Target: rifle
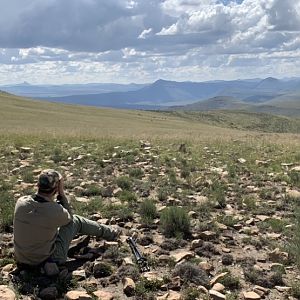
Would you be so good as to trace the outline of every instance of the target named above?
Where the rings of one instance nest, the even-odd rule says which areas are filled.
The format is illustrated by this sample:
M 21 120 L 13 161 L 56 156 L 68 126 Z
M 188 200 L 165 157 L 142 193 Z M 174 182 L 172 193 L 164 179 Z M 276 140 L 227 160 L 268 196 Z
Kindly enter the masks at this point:
M 136 244 L 133 238 L 132 237 L 128 237 L 127 240 L 126 240 L 129 245 L 137 263 L 139 266 L 141 272 L 146 272 L 150 271 L 150 267 L 148 265 L 147 259 L 142 255 L 138 249 Z

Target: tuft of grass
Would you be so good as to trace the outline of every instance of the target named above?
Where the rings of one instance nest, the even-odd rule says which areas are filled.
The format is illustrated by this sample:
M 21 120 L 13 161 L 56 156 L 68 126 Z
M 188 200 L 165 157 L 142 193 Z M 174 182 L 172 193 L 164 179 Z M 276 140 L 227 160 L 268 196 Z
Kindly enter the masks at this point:
M 0 205 L 0 231 L 8 231 L 10 226 L 12 226 L 13 222 L 13 218 L 14 212 L 15 203 L 13 195 L 10 192 L 6 191 L 1 191 L 0 194 L 0 200 L 1 198 Z
M 131 168 L 128 173 L 130 177 L 139 178 L 137 179 L 142 179 L 143 175 L 144 177 L 144 173 L 143 169 L 139 168 Z
M 118 186 L 119 187 L 123 189 L 124 190 L 131 190 L 132 186 L 132 184 L 131 179 L 127 176 L 121 176 L 116 179 L 116 183 Z
M 182 208 L 174 206 L 173 206 L 166 208 L 161 212 L 160 219 L 161 226 L 165 236 L 170 237 L 188 237 L 190 234 L 190 219 L 186 211 Z
M 118 195 L 119 199 L 123 202 L 126 202 L 131 205 L 135 203 L 136 203 L 137 199 L 137 197 L 135 193 L 127 190 L 123 190 L 119 195 L 119 197 Z
M 91 185 L 86 188 L 86 189 L 81 192 L 80 191 L 81 196 L 91 197 L 92 196 L 98 196 L 102 195 L 102 188 L 96 185 Z
M 298 205 L 295 209 L 295 213 L 294 220 L 295 223 L 293 232 L 292 237 L 290 241 L 289 247 L 289 251 L 299 269 L 300 269 L 300 208 Z
M 143 222 L 147 224 L 149 224 L 153 223 L 153 221 L 157 216 L 157 210 L 154 201 L 151 199 L 145 199 L 140 205 L 140 214 Z
M 201 285 L 207 287 L 209 286 L 209 279 L 205 271 L 203 270 L 199 267 L 188 262 L 176 266 L 173 273 L 174 276 L 180 276 L 181 279 L 186 283 L 193 283 L 199 285 Z

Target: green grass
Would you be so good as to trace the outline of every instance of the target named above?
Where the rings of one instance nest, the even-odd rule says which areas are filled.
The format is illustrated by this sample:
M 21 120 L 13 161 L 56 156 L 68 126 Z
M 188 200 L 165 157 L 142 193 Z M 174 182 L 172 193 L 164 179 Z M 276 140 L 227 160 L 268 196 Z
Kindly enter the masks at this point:
M 160 220 L 163 232 L 168 237 L 188 237 L 190 233 L 190 220 L 187 213 L 183 208 L 173 206 L 171 207 L 165 208 L 161 213 Z

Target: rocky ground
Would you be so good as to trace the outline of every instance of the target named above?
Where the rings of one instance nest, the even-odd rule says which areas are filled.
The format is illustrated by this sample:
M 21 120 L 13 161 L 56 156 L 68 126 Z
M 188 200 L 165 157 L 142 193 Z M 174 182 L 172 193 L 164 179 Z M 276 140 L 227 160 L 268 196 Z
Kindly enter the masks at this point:
M 300 196 L 300 156 L 296 149 L 275 145 L 248 143 L 237 141 L 225 145 L 221 143 L 191 145 L 183 143 L 164 144 L 159 142 L 134 141 L 124 142 L 87 141 L 83 142 L 51 142 L 46 140 L 37 142 L 2 144 L 0 162 L 2 172 L 0 183 L 1 204 L 0 285 L 0 299 L 188 299 L 300 299 L 300 273 L 298 267 L 300 260 L 300 215 L 298 211 Z M 82 237 L 75 240 L 69 254 L 70 260 L 57 277 L 47 277 L 38 270 L 17 272 L 13 255 L 12 231 L 12 213 L 14 202 L 19 196 L 34 192 L 36 177 L 43 168 L 55 168 L 62 172 L 66 179 L 66 186 L 75 212 L 102 223 L 121 226 L 123 233 L 118 242 L 107 242 L 93 238 Z M 139 249 L 147 259 L 150 271 L 141 273 L 126 241 L 127 236 L 133 236 Z

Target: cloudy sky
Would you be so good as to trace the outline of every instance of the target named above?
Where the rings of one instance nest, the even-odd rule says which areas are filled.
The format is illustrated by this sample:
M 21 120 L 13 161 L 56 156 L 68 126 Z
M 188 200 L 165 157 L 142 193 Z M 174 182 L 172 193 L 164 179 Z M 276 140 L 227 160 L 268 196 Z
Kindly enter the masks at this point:
M 70 83 L 103 82 L 137 83 L 150 82 L 160 78 L 181 81 L 187 80 L 198 81 L 221 79 L 251 78 L 272 76 L 280 78 L 285 77 L 300 76 L 300 0 L 73 0 L 0 0 L 1 7 L 0 18 L 0 84 L 15 83 L 26 81 L 33 83 Z

